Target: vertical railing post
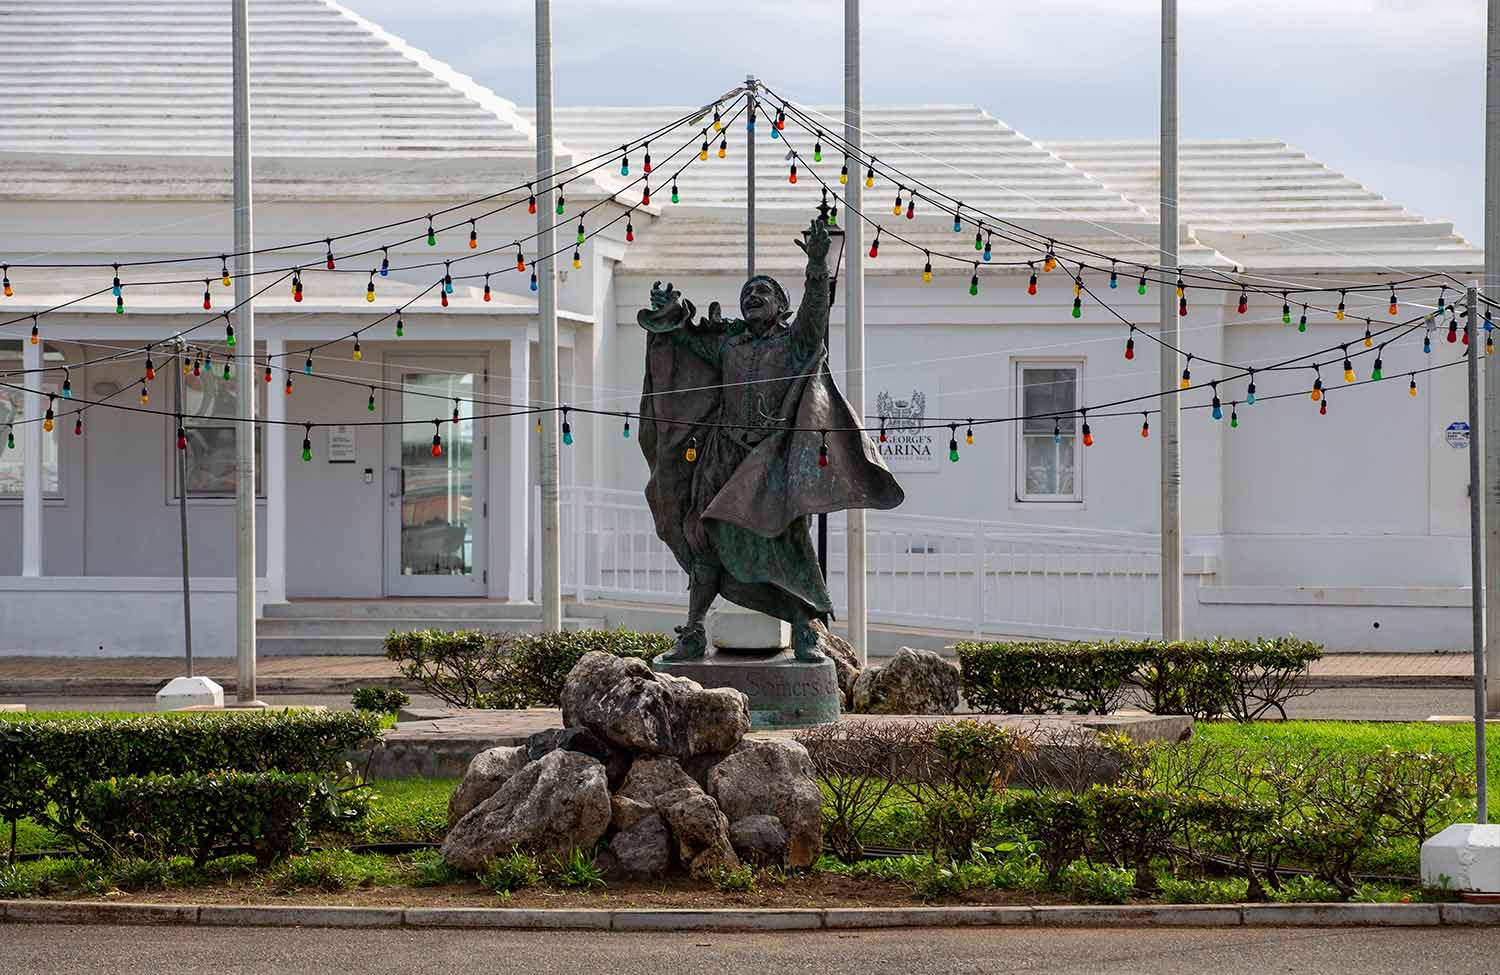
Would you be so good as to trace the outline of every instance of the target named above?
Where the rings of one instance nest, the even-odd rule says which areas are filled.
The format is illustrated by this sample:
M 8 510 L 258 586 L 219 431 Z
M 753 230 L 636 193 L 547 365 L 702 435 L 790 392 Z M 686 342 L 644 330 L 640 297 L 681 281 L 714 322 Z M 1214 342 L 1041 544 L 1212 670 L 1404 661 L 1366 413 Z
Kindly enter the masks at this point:
M 973 620 L 973 634 L 977 640 L 982 634 L 985 618 L 986 533 L 983 522 L 976 522 L 973 530 L 974 546 L 974 566 L 975 582 L 974 586 L 975 604 Z

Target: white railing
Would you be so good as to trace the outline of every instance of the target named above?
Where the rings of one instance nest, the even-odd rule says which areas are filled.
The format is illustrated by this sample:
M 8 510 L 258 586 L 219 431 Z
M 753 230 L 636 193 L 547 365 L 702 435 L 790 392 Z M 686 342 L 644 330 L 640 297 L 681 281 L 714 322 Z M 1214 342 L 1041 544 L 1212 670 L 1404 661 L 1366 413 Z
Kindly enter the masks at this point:
M 868 600 L 872 622 L 997 635 L 1071 638 L 1159 635 L 1159 546 L 1155 534 L 913 516 L 887 512 L 868 513 Z M 569 488 L 562 495 L 562 570 L 564 590 L 585 603 L 590 598 L 685 605 L 688 578 L 657 536 L 651 514 L 640 492 L 597 488 Z M 829 517 L 829 584 L 839 615 L 844 612 L 845 520 L 841 514 Z

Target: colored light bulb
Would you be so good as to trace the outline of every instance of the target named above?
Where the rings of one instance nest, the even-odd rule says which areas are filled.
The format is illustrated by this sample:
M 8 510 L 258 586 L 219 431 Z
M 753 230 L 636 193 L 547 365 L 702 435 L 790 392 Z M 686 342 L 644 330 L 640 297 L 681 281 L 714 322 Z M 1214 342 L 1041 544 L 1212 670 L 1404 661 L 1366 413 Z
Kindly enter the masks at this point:
M 983 236 L 982 231 L 976 230 L 974 241 L 974 249 L 977 251 L 983 249 Z
M 404 320 L 398 315 L 395 328 L 395 336 L 399 338 L 404 336 Z
M 389 276 L 389 263 L 388 252 L 386 248 L 382 248 L 382 258 L 379 270 L 379 274 L 383 277 Z
M 627 414 L 624 420 L 622 432 L 622 436 L 625 440 L 631 438 L 631 428 L 629 419 Z
M 705 134 L 700 148 L 699 157 L 700 161 L 704 161 L 707 160 L 709 153 L 709 143 L 705 132 Z
M 562 425 L 562 443 L 565 445 L 572 445 L 574 441 L 570 425 L 565 419 Z
M 583 221 L 580 218 L 576 234 L 576 242 L 580 245 L 586 241 L 587 235 Z
M 1393 287 L 1390 297 L 1388 311 L 1390 315 L 1394 316 L 1399 314 L 1399 311 L 1397 295 Z
M 1341 321 L 1345 320 L 1345 293 L 1341 291 L 1340 294 L 1340 300 L 1335 313 L 1336 320 Z
M 1319 415 L 1327 415 L 1328 410 L 1327 407 L 1327 400 L 1325 399 L 1320 403 L 1319 410 Z
M 1147 295 L 1147 280 L 1144 274 L 1139 279 L 1137 291 L 1138 291 L 1138 295 Z
M 892 209 L 892 214 L 898 216 L 901 214 L 903 207 L 903 193 L 899 188 Z
M 205 281 L 205 290 L 203 296 L 202 306 L 204 310 L 210 310 L 212 306 L 212 301 L 208 283 L 209 282 Z
M 145 406 L 149 404 L 150 399 L 148 387 L 143 383 L 138 396 L 138 401 L 140 405 Z M 49 418 L 44 424 L 44 429 L 50 431 L 52 428 L 51 421 Z
M 650 187 L 648 182 L 643 185 L 643 190 L 641 202 L 641 205 L 646 206 L 650 206 Z
M 878 232 L 876 236 L 872 241 L 870 248 L 868 252 L 868 256 L 873 259 L 878 257 L 879 243 L 879 236 Z
M 1291 324 L 1290 305 L 1284 301 L 1282 312 L 1282 320 L 1284 324 Z
M 1135 353 L 1135 344 L 1132 337 L 1128 337 L 1124 353 L 1124 358 L 1128 360 L 1133 360 Z
M 534 195 L 530 195 L 528 201 L 528 213 L 534 215 L 537 211 L 537 203 Z
M 1085 421 L 1082 425 L 1082 442 L 1085 447 L 1091 447 L 1094 441 L 1089 424 Z
M 572 264 L 575 269 L 581 269 L 581 254 L 579 250 L 575 248 L 572 257 Z
M 305 361 L 303 370 L 305 375 L 312 375 L 313 371 L 313 361 L 310 352 Z
M 908 220 L 914 219 L 915 205 L 915 197 L 913 196 L 908 202 L 905 215 Z
M 1413 376 L 1409 385 L 1408 392 L 1410 397 L 1417 397 L 1417 385 Z
M 1150 434 L 1149 419 L 1143 419 L 1143 422 L 1140 434 L 1142 438 L 1149 438 Z
M 356 338 L 352 352 L 352 356 L 353 360 L 358 361 L 362 360 L 362 351 L 361 346 L 357 338 Z
M 1449 323 L 1447 335 L 1447 342 L 1454 343 L 1457 341 L 1457 323 L 1456 319 L 1451 319 Z
M 955 212 L 953 223 L 953 232 L 958 233 L 962 232 L 962 221 L 959 214 Z
M 232 324 L 226 324 L 226 329 L 225 344 L 230 347 L 234 347 L 236 343 L 234 332 Z
M 849 177 L 848 167 L 845 163 L 841 168 L 839 176 L 839 181 L 841 185 L 847 185 Z
M 428 226 L 426 234 L 426 242 L 428 246 L 436 246 L 437 240 L 435 229 L 432 222 L 432 218 L 429 214 L 428 221 Z
M 273 378 L 271 363 L 267 360 L 263 375 L 263 381 L 267 384 L 271 383 Z
M 1081 297 L 1075 297 L 1073 300 L 1072 317 L 1077 318 L 1081 318 Z
M 1118 289 L 1118 276 L 1116 271 L 1112 269 L 1108 281 L 1108 287 L 1111 289 Z
M 932 266 L 929 258 L 925 261 L 922 276 L 923 283 L 930 283 L 932 279 Z
M 477 232 L 477 228 L 473 220 L 471 222 L 471 232 L 468 241 L 468 245 L 470 249 L 477 249 L 478 245 Z
M 1179 297 L 1179 317 L 1186 317 L 1188 313 L 1187 297 Z
M 619 171 L 621 176 L 629 176 L 629 164 L 628 155 L 622 154 Z M 622 145 L 622 153 L 626 147 Z
M 534 292 L 538 291 L 538 279 L 536 274 L 534 271 L 530 276 L 530 281 L 529 286 L 530 290 Z
M 368 303 L 373 303 L 375 300 L 375 287 L 373 279 L 373 275 L 371 275 L 367 284 L 367 288 L 365 298 Z
M 123 314 L 124 308 L 123 296 L 116 297 L 116 305 L 115 312 L 118 314 Z
M 727 138 L 722 138 L 718 148 L 718 156 L 721 160 L 727 157 Z
M 956 428 L 950 428 L 949 458 L 951 462 L 957 463 L 959 459 L 958 445 L 956 438 Z
M 692 437 L 684 452 L 684 458 L 687 463 L 695 463 L 698 458 L 698 453 L 696 437 Z
M 186 450 L 188 445 L 185 430 L 180 424 L 176 431 L 176 448 L 180 450 Z M 9 446 L 14 446 L 12 441 Z
M 310 436 L 305 436 L 302 446 L 301 457 L 302 461 L 309 462 L 312 460 L 312 448 Z
M 66 376 L 65 377 L 61 387 L 61 394 L 63 398 L 68 399 L 72 398 L 72 390 L 70 377 Z
M 221 255 L 221 282 L 224 287 L 229 287 L 232 283 L 232 279 L 227 264 L 227 258 Z
M 1239 297 L 1238 306 L 1238 313 L 1243 315 L 1247 313 L 1248 307 L 1248 295 L 1242 291 Z
M 1060 420 L 1056 419 L 1054 421 L 1054 429 L 1052 435 L 1052 441 L 1054 445 L 1059 444 L 1061 439 Z
M 1038 279 L 1034 269 L 1033 270 L 1030 275 L 1027 288 L 1027 293 L 1033 296 L 1037 294 L 1038 286 Z
M 555 208 L 555 215 L 562 216 L 565 212 L 565 197 L 560 191 Z
M 649 142 L 643 144 L 644 151 L 643 166 L 643 174 L 649 174 L 652 172 L 652 164 L 649 149 Z
M 431 447 L 431 456 L 438 458 L 442 456 L 443 450 L 442 442 L 440 434 L 435 432 L 433 436 Z
M 1237 413 L 1236 409 L 1232 405 L 1230 419 L 1230 424 L 1231 428 L 1237 428 L 1239 424 Z
M 625 239 L 627 243 L 633 242 L 635 239 L 635 235 L 632 221 L 627 220 Z
M 788 178 L 788 182 L 791 184 L 796 184 L 798 180 L 797 164 L 796 166 L 795 158 L 790 166 Z
M 483 287 L 482 300 L 489 303 L 492 299 L 492 293 L 489 281 L 487 277 Z
M 1299 332 L 1306 332 L 1308 326 L 1307 315 L 1307 306 L 1303 305 L 1298 324 L 1298 328 Z
M 972 274 L 969 286 L 969 294 L 972 296 L 977 296 L 979 292 L 979 278 L 978 277 L 977 270 Z
M 677 183 L 675 177 L 674 178 L 671 187 L 671 202 L 675 204 L 680 201 L 680 197 Z

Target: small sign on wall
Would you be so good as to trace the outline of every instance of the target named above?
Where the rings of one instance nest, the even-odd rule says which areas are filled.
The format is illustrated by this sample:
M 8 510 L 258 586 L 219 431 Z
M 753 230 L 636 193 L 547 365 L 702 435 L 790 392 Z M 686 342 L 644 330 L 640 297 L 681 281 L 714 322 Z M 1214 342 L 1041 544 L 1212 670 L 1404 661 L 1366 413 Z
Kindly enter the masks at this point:
M 1466 449 L 1470 443 L 1470 425 L 1465 421 L 1450 422 L 1445 431 L 1445 439 L 1448 445 L 1455 449 Z
M 328 428 L 327 458 L 330 464 L 344 463 L 351 464 L 356 463 L 357 456 L 355 428 L 345 425 L 336 425 Z
M 929 409 L 929 392 L 915 388 L 909 396 L 882 391 L 877 394 L 876 400 L 879 423 L 884 429 L 885 442 L 879 442 L 879 430 L 874 431 L 880 455 L 892 472 L 934 472 L 940 469 L 940 449 L 943 445 L 938 443 L 940 431 L 919 429 L 926 421 Z

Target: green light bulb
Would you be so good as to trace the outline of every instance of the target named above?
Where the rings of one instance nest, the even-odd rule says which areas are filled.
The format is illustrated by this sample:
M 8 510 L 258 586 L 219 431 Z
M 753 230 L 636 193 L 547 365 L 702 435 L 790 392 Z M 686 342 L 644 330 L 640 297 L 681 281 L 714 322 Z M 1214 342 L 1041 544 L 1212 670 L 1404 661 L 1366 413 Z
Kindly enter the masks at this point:
M 1138 289 L 1137 290 L 1139 295 L 1145 295 L 1147 292 L 1147 288 L 1145 283 L 1143 279 L 1138 285 Z
M 949 456 L 950 461 L 956 463 L 959 459 L 959 454 L 956 448 L 950 449 Z
M 679 194 L 677 190 L 674 185 L 671 195 L 671 202 L 675 204 L 679 202 Z
M 310 462 L 312 459 L 312 449 L 308 446 L 304 446 L 301 457 L 304 462 Z
M 1372 371 L 1370 379 L 1378 381 L 1382 379 L 1383 377 L 1382 369 L 1377 365 Z
M 969 288 L 969 292 L 971 296 L 977 296 L 979 292 L 978 285 L 972 282 Z
M 1238 425 L 1238 421 L 1237 414 L 1232 413 L 1231 415 L 1230 426 L 1233 428 L 1237 428 L 1239 424 Z
M 436 234 L 434 229 L 429 228 L 426 240 L 428 246 L 436 246 L 437 242 Z
M 376 409 L 376 404 L 374 394 L 372 392 L 367 400 L 367 410 L 373 413 Z

